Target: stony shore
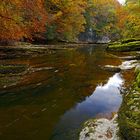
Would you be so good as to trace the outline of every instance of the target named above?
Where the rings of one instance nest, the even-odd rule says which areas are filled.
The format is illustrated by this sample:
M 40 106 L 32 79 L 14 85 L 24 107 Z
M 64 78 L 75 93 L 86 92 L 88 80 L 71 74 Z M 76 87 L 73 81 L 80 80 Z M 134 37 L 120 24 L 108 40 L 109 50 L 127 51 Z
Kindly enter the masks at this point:
M 135 70 L 136 75 L 135 80 L 131 88 L 126 90 L 124 93 L 123 97 L 123 101 L 118 113 L 118 114 L 113 117 L 113 119 L 109 120 L 104 118 L 96 119 L 91 119 L 84 123 L 83 128 L 80 134 L 79 139 L 80 140 L 140 140 L 140 66 L 137 66 L 136 71 Z
M 39 45 L 29 44 L 25 45 L 27 44 L 22 45 L 20 44 L 21 45 L 9 46 L 0 46 L 0 57 L 1 61 L 3 59 L 11 59 L 25 57 L 31 57 L 38 56 L 55 53 L 56 51 L 63 50 L 71 50 L 79 48 L 86 46 L 87 46 L 87 44 L 82 44 L 83 43 L 79 44 L 66 44 L 50 45 Z M 94 45 L 92 44 L 88 44 L 88 47 L 90 45 Z M 104 44 L 105 46 L 107 45 L 105 44 Z M 93 44 L 96 45 L 98 44 Z
M 111 120 L 105 119 L 105 118 L 89 120 L 86 122 L 85 123 L 83 128 L 80 134 L 79 140 L 119 140 L 119 137 L 117 135 L 119 128 L 118 130 L 117 115 L 115 115 Z
M 84 125 L 79 137 L 79 140 L 127 140 L 140 140 L 140 66 L 137 62 L 137 66 L 135 70 L 135 79 L 131 84 L 132 86 L 124 92 L 122 104 L 120 108 L 118 113 L 118 117 L 116 117 L 117 115 L 111 120 L 105 119 L 106 118 L 94 119 L 88 120 Z M 107 48 L 107 51 L 124 52 L 136 51 L 140 50 L 140 39 L 128 39 L 118 42 L 110 43 Z M 129 59 L 127 60 L 131 60 L 135 59 L 139 60 L 139 56 L 135 56 Z M 108 67 L 104 67 L 108 70 L 113 67 Z M 116 66 L 114 69 L 114 66 L 112 70 L 116 70 Z
M 21 45 L 17 46 L 0 46 L 0 59 L 11 59 L 25 57 L 31 57 L 43 55 L 53 53 L 57 50 L 62 50 L 66 49 L 66 46 L 65 45 L 58 47 L 55 46 L 57 45 Z M 72 49 L 70 46 L 69 49 Z M 67 48 L 68 50 L 68 47 Z
M 136 75 L 135 80 L 131 88 L 125 93 L 123 98 L 123 102 L 118 113 L 118 122 L 120 131 L 120 135 L 123 139 L 130 140 L 140 140 L 140 66 L 137 66 L 135 71 Z

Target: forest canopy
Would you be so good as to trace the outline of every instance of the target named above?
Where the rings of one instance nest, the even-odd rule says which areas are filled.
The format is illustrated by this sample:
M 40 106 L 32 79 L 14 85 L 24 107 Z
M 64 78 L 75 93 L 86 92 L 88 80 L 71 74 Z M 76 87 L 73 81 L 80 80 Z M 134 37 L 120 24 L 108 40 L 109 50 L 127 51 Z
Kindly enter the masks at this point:
M 121 38 L 130 37 L 139 37 L 140 35 L 138 31 L 140 28 L 140 0 L 127 0 L 125 4 L 121 5 L 117 0 L 77 0 L 79 1 L 71 0 L 0 0 L 0 32 L 1 30 L 0 39 L 1 43 L 26 40 L 31 41 L 35 39 L 53 40 L 72 41 L 78 41 L 81 33 L 85 33 L 88 31 L 92 31 L 96 37 L 106 36 L 113 40 Z

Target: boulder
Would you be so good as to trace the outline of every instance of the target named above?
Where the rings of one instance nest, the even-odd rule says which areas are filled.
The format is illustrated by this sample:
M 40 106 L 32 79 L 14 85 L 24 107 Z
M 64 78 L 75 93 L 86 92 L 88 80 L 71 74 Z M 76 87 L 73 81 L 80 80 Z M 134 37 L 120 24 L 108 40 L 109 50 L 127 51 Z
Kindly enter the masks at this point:
M 96 119 L 92 119 L 86 122 L 85 123 L 83 128 L 80 134 L 79 140 L 119 140 L 119 137 L 117 135 L 118 131 L 117 116 L 116 114 L 112 120 L 104 119 L 106 118 Z
M 125 60 L 140 60 L 140 56 L 127 56 L 123 57 L 119 57 L 120 59 Z

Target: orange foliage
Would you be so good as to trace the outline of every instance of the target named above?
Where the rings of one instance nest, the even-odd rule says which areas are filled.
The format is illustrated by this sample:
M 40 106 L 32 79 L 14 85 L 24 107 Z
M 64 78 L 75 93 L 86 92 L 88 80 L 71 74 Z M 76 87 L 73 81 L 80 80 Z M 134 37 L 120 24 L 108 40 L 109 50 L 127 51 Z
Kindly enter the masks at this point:
M 29 38 L 31 39 L 35 33 L 39 33 L 43 31 L 45 26 L 44 26 L 46 22 L 46 14 L 45 10 L 43 6 L 44 3 L 43 0 L 0 0 L 0 33 L 1 31 L 0 37 L 0 41 L 4 41 L 19 40 L 23 38 Z

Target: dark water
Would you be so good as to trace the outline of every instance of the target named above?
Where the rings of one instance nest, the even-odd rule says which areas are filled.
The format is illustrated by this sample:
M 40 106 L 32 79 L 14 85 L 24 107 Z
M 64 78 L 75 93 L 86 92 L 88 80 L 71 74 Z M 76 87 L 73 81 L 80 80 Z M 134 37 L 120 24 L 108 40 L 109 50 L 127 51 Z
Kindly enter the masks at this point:
M 17 85 L 10 88 L 4 91 L 2 89 L 0 92 L 0 140 L 77 140 L 78 136 L 82 123 L 88 119 L 93 118 L 105 117 L 109 118 L 115 112 L 117 112 L 122 100 L 122 96 L 120 93 L 121 88 L 128 84 L 124 81 L 128 81 L 132 78 L 131 75 L 131 71 L 124 72 L 120 73 L 114 73 L 103 70 L 101 67 L 105 65 L 119 65 L 122 63 L 120 59 L 112 55 L 105 52 L 105 46 L 94 46 L 88 46 L 77 49 L 67 50 L 60 50 L 42 57 L 26 58 L 0 61 L 1 63 L 5 63 L 26 64 L 34 69 L 36 71 L 23 75 L 17 84 Z

